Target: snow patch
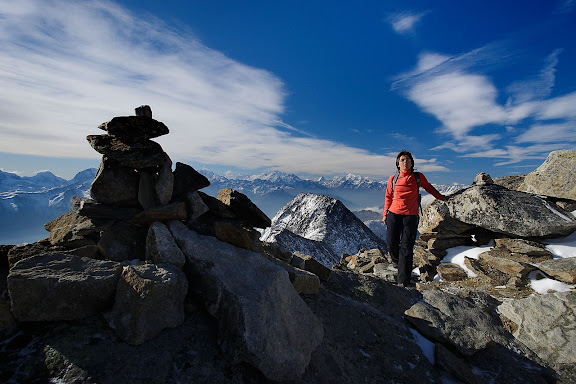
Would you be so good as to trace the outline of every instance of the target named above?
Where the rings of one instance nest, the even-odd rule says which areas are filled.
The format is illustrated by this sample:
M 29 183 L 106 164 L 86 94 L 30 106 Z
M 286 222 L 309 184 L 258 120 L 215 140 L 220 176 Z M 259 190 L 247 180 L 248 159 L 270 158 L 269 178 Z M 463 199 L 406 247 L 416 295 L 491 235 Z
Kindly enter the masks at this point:
M 429 361 L 432 364 L 434 364 L 434 355 L 435 347 L 434 343 L 429 340 L 420 334 L 416 329 L 410 328 L 410 330 L 414 338 L 415 343 L 420 347 L 424 355 Z
M 574 220 L 574 218 L 568 217 L 568 216 L 561 213 L 550 205 L 546 200 L 539 198 L 542 201 L 546 208 L 547 208 L 556 215 L 565 221 L 569 222 L 573 222 Z
M 560 258 L 567 258 L 576 257 L 576 231 L 568 236 L 561 238 L 548 240 L 544 242 L 546 245 L 546 249 L 553 254 L 555 259 Z
M 477 277 L 477 275 L 464 264 L 465 257 L 466 257 L 478 260 L 480 254 L 490 250 L 496 245 L 492 239 L 487 246 L 480 247 L 466 246 L 460 246 L 451 248 L 447 250 L 447 255 L 442 259 L 441 263 L 453 263 L 458 265 L 467 272 L 468 277 Z M 438 274 L 435 280 L 439 279 Z
M 529 273 L 528 277 L 531 280 L 530 285 L 532 289 L 540 294 L 547 294 L 551 292 L 566 292 L 571 291 L 574 287 L 573 285 L 569 285 L 559 281 L 549 278 L 540 271 L 536 270 Z

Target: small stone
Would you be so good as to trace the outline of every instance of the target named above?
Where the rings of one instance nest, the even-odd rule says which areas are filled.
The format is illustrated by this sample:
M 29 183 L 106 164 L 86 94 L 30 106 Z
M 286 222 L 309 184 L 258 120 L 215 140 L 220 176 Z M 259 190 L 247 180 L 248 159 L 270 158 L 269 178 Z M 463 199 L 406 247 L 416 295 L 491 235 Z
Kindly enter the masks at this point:
M 145 116 L 151 118 L 152 118 L 152 111 L 149 105 L 142 105 L 142 106 L 135 108 L 135 112 L 136 116 Z

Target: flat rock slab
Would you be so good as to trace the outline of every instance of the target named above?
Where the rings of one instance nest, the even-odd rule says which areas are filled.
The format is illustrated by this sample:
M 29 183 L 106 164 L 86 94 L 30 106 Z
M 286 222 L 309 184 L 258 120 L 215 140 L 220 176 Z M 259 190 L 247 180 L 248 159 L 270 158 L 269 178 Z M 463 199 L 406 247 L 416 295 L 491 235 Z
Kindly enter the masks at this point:
M 8 288 L 12 303 L 12 310 L 17 320 L 22 321 L 51 321 L 80 319 L 98 313 L 112 306 L 116 287 L 122 268 L 118 262 L 97 260 L 58 253 L 47 253 L 34 256 L 21 260 L 12 267 L 8 276 Z
M 471 355 L 495 343 L 503 345 L 508 344 L 510 338 L 495 314 L 491 315 L 484 309 L 464 298 L 441 291 L 423 291 L 423 301 L 416 304 L 406 311 L 407 320 L 415 326 L 427 338 L 454 346 L 463 355 Z

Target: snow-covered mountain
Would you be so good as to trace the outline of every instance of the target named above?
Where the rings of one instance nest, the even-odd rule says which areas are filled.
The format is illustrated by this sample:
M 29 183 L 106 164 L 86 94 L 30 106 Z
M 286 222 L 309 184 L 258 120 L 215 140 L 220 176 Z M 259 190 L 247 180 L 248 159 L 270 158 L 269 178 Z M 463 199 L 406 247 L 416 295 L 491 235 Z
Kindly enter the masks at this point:
M 63 185 L 68 182 L 64 179 L 59 177 L 48 171 L 41 172 L 31 177 L 22 177 L 12 173 L 0 171 L 0 192 L 23 191 L 36 191 L 45 189 L 49 189 L 54 187 Z
M 47 236 L 43 224 L 70 210 L 69 201 L 72 196 L 86 196 L 97 169 L 92 168 L 80 172 L 71 180 L 66 180 L 46 171 L 31 177 L 21 177 L 13 173 L 0 171 L 0 244 L 11 244 L 36 241 Z M 208 170 L 199 170 L 212 184 L 203 191 L 215 197 L 222 188 L 230 188 L 240 191 L 250 198 L 258 207 L 270 217 L 274 215 L 301 192 L 328 195 L 341 201 L 349 210 L 356 211 L 370 209 L 381 212 L 384 200 L 385 183 L 350 174 L 344 177 L 335 177 L 331 179 L 306 180 L 295 175 L 276 171 L 257 175 L 236 175 L 228 172 L 222 176 Z M 435 186 L 441 191 L 447 191 L 451 188 L 460 188 L 464 186 Z
M 371 249 L 378 248 L 386 252 L 386 245 L 384 241 L 373 233 L 366 225 L 339 201 L 328 196 L 309 193 L 301 193 L 278 212 L 272 220 L 272 226 L 265 230 L 261 238 L 265 242 L 276 242 L 283 248 L 293 252 L 297 251 L 311 256 L 329 268 L 340 261 L 341 257 L 344 253 L 354 254 L 363 248 Z
M 93 168 L 80 172 L 71 180 L 66 180 L 57 176 L 50 172 L 42 172 L 31 177 L 21 177 L 16 174 L 0 171 L 0 244 L 17 244 L 23 242 L 32 242 L 47 237 L 48 233 L 42 225 L 70 210 L 69 200 L 74 196 L 82 196 L 86 195 L 97 170 Z
M 360 176 L 349 174 L 343 177 L 335 177 L 331 179 L 321 178 L 314 180 L 306 180 L 292 174 L 288 174 L 276 171 L 271 173 L 252 176 L 241 176 L 230 174 L 223 176 L 215 174 L 211 171 L 202 170 L 198 171 L 206 176 L 211 182 L 211 186 L 206 189 L 209 194 L 217 194 L 220 189 L 230 187 L 245 194 L 271 218 L 287 203 L 302 192 L 309 192 L 319 194 L 328 195 L 341 201 L 352 211 L 357 211 L 365 209 L 381 210 L 383 207 L 386 182 L 376 181 Z M 441 193 L 448 194 L 464 187 L 464 185 L 434 185 Z M 425 200 L 427 194 L 424 190 L 422 191 Z

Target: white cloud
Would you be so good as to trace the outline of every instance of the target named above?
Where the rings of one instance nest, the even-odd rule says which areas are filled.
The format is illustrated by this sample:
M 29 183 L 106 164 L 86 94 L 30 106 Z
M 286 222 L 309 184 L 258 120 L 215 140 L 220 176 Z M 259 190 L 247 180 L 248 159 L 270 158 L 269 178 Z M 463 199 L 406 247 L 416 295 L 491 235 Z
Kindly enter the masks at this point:
M 394 159 L 344 145 L 308 136 L 297 128 L 281 122 L 286 95 L 282 81 L 270 72 L 245 65 L 205 46 L 189 33 L 173 29 L 157 19 L 136 17 L 127 10 L 109 1 L 35 0 L 3 0 L 0 5 L 0 114 L 3 118 L 0 124 L 0 152 L 62 157 L 99 158 L 85 140 L 85 135 L 102 133 L 96 126 L 116 116 L 133 114 L 134 108 L 143 104 L 151 105 L 155 119 L 165 123 L 171 129 L 171 134 L 156 139 L 174 161 L 214 164 L 249 169 L 276 168 L 296 173 L 331 175 L 350 172 L 375 177 L 395 172 Z M 429 170 L 446 170 L 434 162 L 423 162 Z
M 450 133 L 456 140 L 463 140 L 474 127 L 492 123 L 498 123 L 507 120 L 506 111 L 496 103 L 497 89 L 485 77 L 463 72 L 453 72 L 431 77 L 416 84 L 409 90 L 408 97 L 427 112 L 433 115 L 444 124 L 443 130 Z
M 486 150 L 488 151 L 494 146 L 493 142 L 501 138 L 501 136 L 497 134 L 488 134 L 486 135 L 474 136 L 470 135 L 465 137 L 461 140 L 456 142 L 447 142 L 439 146 L 432 148 L 432 150 L 449 149 L 459 153 L 466 153 L 472 151 Z
M 501 166 L 521 163 L 527 160 L 536 160 L 540 161 L 546 158 L 550 152 L 562 149 L 569 149 L 570 145 L 546 144 L 537 144 L 524 147 L 513 145 L 509 145 L 502 148 L 476 152 L 464 155 L 461 157 L 476 158 L 483 158 L 506 159 L 495 164 L 497 166 Z
M 540 119 L 547 119 L 576 118 L 576 108 L 574 107 L 576 104 L 576 91 L 568 94 L 541 102 L 537 114 Z
M 562 52 L 562 49 L 557 49 L 546 58 L 546 59 L 544 68 L 534 78 L 524 81 L 514 83 L 508 87 L 508 92 L 512 94 L 512 99 L 515 104 L 519 104 L 534 100 L 540 100 L 550 96 L 554 85 L 556 77 L 555 75 L 560 53 Z
M 501 158 L 506 160 L 495 165 L 515 164 L 524 160 L 545 158 L 550 151 L 573 147 L 576 142 L 576 92 L 550 98 L 555 82 L 555 72 L 561 50 L 556 50 L 546 58 L 544 67 L 534 78 L 515 83 L 507 89 L 513 94 L 504 106 L 498 102 L 502 96 L 492 80 L 482 71 L 490 56 L 497 57 L 503 51 L 499 44 L 493 44 L 476 50 L 453 57 L 428 52 L 420 55 L 415 69 L 398 77 L 392 88 L 400 91 L 423 110 L 438 119 L 442 125 L 437 131 L 447 135 L 448 141 L 432 150 L 449 149 L 465 157 L 484 158 Z M 526 121 L 532 121 L 531 128 L 526 128 Z M 513 141 L 517 145 L 509 145 L 504 139 Z M 546 145 L 525 145 L 530 143 L 546 143 Z M 488 129 L 490 133 L 478 134 Z
M 558 4 L 557 8 L 557 12 L 562 13 L 569 13 L 573 11 L 576 5 L 576 0 L 561 0 Z
M 516 143 L 560 143 L 567 140 L 567 138 L 572 138 L 572 141 L 576 141 L 576 121 L 559 124 L 538 124 L 534 125 L 516 138 Z
M 417 13 L 407 12 L 403 12 L 390 16 L 388 20 L 395 32 L 401 34 L 405 34 L 413 32 L 417 23 L 425 16 L 427 12 Z

